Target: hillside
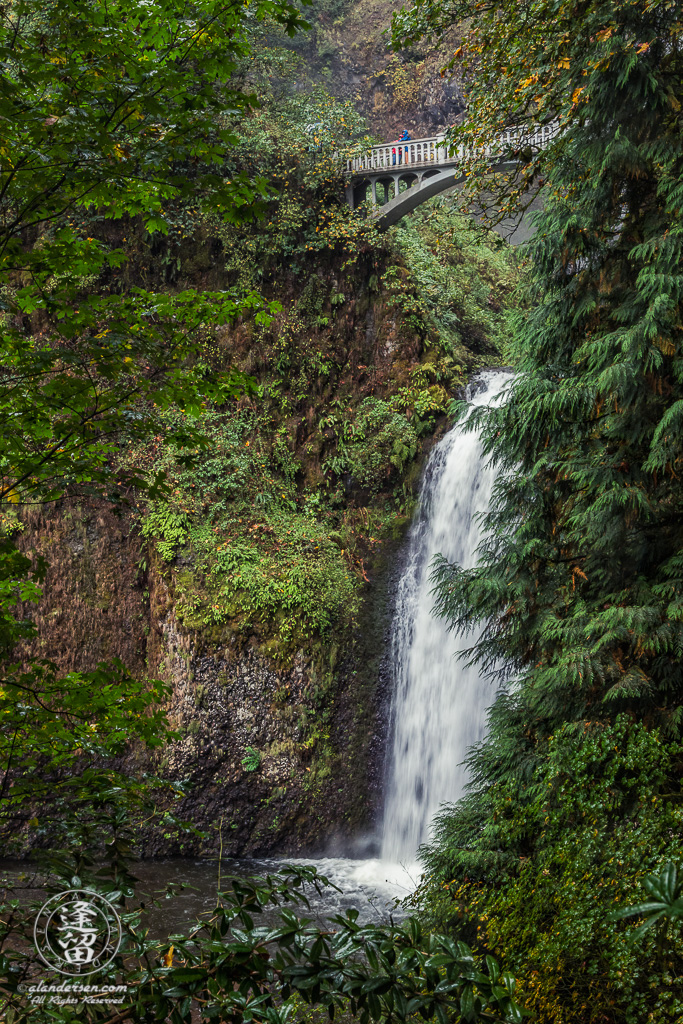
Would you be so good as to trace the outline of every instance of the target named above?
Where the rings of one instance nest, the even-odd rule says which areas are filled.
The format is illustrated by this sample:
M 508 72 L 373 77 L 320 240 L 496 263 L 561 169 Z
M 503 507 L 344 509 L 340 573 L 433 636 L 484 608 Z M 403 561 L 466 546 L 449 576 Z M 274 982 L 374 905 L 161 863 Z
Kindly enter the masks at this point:
M 372 134 L 381 140 L 395 138 L 406 127 L 414 138 L 433 134 L 460 119 L 466 107 L 458 80 L 440 72 L 459 41 L 459 32 L 456 26 L 436 46 L 420 45 L 396 51 L 390 47 L 391 18 L 397 7 L 388 0 L 317 0 L 306 14 L 312 30 L 295 38 L 288 44 L 307 57 L 306 76 L 301 83 L 304 87 L 312 79 L 323 85 L 337 98 L 351 101 L 364 118 Z

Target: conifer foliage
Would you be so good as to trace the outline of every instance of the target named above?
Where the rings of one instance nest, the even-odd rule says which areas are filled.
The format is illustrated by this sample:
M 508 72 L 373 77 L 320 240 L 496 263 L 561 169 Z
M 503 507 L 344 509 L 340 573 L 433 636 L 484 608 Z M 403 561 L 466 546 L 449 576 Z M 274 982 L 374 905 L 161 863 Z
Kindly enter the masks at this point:
M 675 855 L 681 829 L 680 792 L 683 683 L 683 305 L 683 63 L 680 3 L 624 2 L 466 2 L 437 7 L 428 0 L 396 20 L 397 38 L 441 31 L 451 19 L 470 18 L 471 32 L 459 52 L 471 87 L 468 123 L 454 133 L 457 141 L 474 142 L 507 123 L 559 121 L 559 131 L 549 153 L 521 153 L 517 180 L 500 185 L 505 196 L 543 182 L 544 207 L 530 251 L 532 308 L 516 326 L 515 369 L 507 404 L 472 417 L 500 474 L 487 524 L 489 532 L 478 568 L 466 571 L 442 562 L 435 573 L 438 609 L 457 629 L 480 619 L 487 624 L 472 658 L 508 678 L 492 709 L 489 736 L 470 756 L 473 782 L 467 799 L 442 814 L 424 858 L 440 879 L 449 881 L 461 913 L 485 915 L 487 940 L 525 973 L 529 1004 L 542 1021 L 674 1020 L 683 1008 L 666 985 L 681 967 L 680 937 L 673 930 L 636 956 L 627 954 L 623 932 L 605 921 L 609 907 L 636 894 L 638 878 Z M 643 752 L 650 742 L 660 751 L 654 760 Z

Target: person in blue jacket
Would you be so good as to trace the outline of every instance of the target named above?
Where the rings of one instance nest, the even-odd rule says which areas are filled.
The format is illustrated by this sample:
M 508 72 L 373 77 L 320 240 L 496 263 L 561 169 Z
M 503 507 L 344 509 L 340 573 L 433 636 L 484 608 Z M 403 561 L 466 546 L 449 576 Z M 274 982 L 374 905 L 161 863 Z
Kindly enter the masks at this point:
M 399 150 L 399 163 L 406 162 L 407 158 L 407 146 L 405 149 L 401 147 Z M 397 141 L 401 143 L 406 142 L 411 140 L 411 137 L 407 130 L 404 129 L 402 134 Z
M 411 137 L 405 128 L 402 134 L 398 139 L 394 141 L 392 151 L 392 164 L 395 165 L 397 161 L 397 152 L 395 146 L 395 144 L 407 141 L 410 141 Z M 399 146 L 398 153 L 398 162 L 403 163 L 403 149 Z

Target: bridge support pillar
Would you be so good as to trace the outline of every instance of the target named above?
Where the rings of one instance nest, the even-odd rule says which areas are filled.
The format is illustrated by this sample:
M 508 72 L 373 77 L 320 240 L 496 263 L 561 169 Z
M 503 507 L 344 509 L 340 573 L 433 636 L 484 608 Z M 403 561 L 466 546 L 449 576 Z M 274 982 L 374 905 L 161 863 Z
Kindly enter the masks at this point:
M 354 190 L 353 185 L 350 181 L 346 186 L 346 200 L 349 207 L 352 211 L 355 207 L 354 202 Z
M 377 198 L 377 194 L 376 190 L 377 186 L 377 179 L 373 177 L 371 184 L 372 203 L 376 206 L 378 201 Z

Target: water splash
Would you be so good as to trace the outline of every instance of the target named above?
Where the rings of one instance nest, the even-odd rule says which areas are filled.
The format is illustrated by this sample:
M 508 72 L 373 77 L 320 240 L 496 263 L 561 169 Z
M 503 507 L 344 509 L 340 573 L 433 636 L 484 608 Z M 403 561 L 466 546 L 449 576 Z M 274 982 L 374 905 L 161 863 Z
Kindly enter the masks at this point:
M 399 584 L 392 639 L 392 651 L 396 685 L 392 716 L 393 746 L 384 819 L 382 861 L 413 864 L 420 844 L 428 839 L 430 822 L 442 803 L 455 800 L 462 795 L 468 776 L 462 763 L 469 747 L 484 736 L 487 710 L 494 694 L 476 667 L 469 667 L 454 656 L 476 640 L 475 632 L 457 635 L 448 631 L 445 622 L 434 615 L 430 564 L 437 553 L 466 568 L 474 566 L 481 532 L 476 513 L 487 509 L 496 475 L 484 462 L 480 439 L 476 433 L 466 433 L 458 424 L 434 447 L 426 468 L 418 514 L 411 529 L 407 565 Z M 473 406 L 495 404 L 509 375 L 499 371 L 483 374 L 481 391 L 467 397 Z

